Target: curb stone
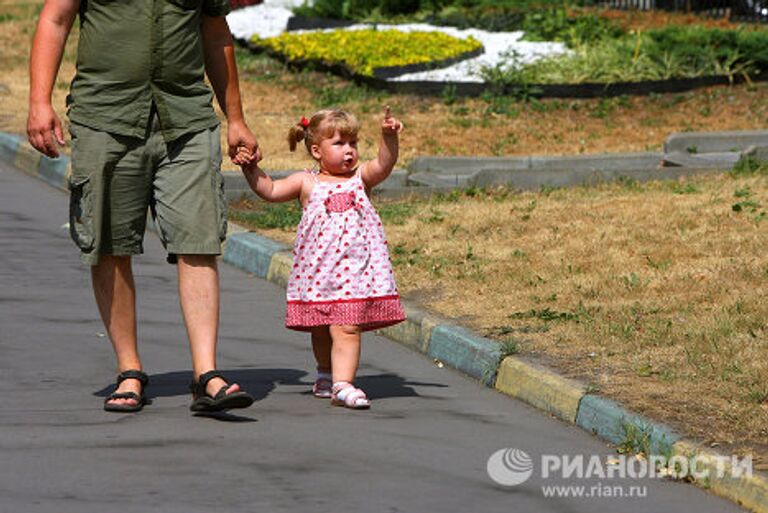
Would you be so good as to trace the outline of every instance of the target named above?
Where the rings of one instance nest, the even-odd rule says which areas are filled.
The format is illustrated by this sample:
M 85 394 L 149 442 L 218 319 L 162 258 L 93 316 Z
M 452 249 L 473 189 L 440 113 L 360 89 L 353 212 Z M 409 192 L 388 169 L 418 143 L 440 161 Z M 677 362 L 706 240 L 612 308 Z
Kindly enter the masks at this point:
M 495 387 L 497 369 L 501 355 L 499 344 L 491 340 L 479 337 L 470 331 L 460 327 L 440 324 L 432 329 L 427 355 L 467 374 L 477 379 L 489 387 Z
M 564 378 L 549 370 L 513 355 L 503 359 L 497 342 L 477 335 L 464 328 L 447 323 L 435 316 L 406 303 L 407 321 L 378 331 L 390 338 L 472 376 L 484 384 L 580 427 L 611 443 L 619 444 L 639 441 L 648 445 L 652 452 L 689 457 L 698 456 L 705 468 L 717 472 L 717 461 L 731 461 L 727 457 L 683 439 L 667 427 L 626 410 L 616 402 L 599 396 L 587 394 L 583 384 Z M 235 225 L 224 249 L 224 261 L 279 285 L 285 285 L 291 264 L 291 252 L 287 245 L 247 231 Z M 64 190 L 68 179 L 69 159 L 64 156 L 58 159 L 36 158 L 31 148 L 18 137 L 0 132 L 0 158 L 15 165 L 22 171 Z M 756 472 L 749 476 L 734 477 L 722 475 L 692 482 L 757 513 L 768 513 L 768 475 Z
M 695 153 L 742 152 L 751 147 L 768 147 L 768 130 L 752 130 L 750 131 L 706 132 L 686 132 L 674 133 L 667 137 L 664 143 L 664 153 Z
M 251 232 L 244 232 L 234 234 L 228 237 L 228 242 L 223 253 L 224 261 L 264 279 L 268 276 L 273 255 L 279 252 L 287 250 L 288 246 Z
M 619 404 L 609 399 L 594 395 L 585 395 L 580 402 L 576 418 L 576 424 L 583 429 L 592 432 L 600 438 L 618 445 L 627 444 L 635 451 L 641 451 L 647 454 L 657 454 L 666 455 L 671 452 L 672 445 L 680 439 L 679 435 L 663 424 L 656 423 L 625 409 Z
M 764 474 L 754 473 L 750 476 L 744 474 L 738 478 L 732 477 L 730 472 L 733 467 L 730 458 L 685 440 L 680 440 L 673 445 L 673 456 L 681 456 L 685 458 L 696 457 L 697 470 L 706 470 L 709 477 L 693 480 L 698 486 L 712 490 L 716 494 L 727 498 L 741 506 L 756 512 L 763 512 L 768 511 L 768 479 Z M 717 471 L 719 465 L 722 475 Z
M 414 350 L 426 355 L 428 353 L 431 336 L 433 331 L 441 322 L 438 318 L 410 304 L 404 302 L 403 304 L 406 314 L 406 320 L 398 324 L 377 330 L 382 334 L 407 346 Z
M 14 162 L 17 150 L 20 143 L 20 138 L 16 136 L 2 132 L 0 132 L 0 158 L 6 162 Z
M 578 382 L 563 377 L 545 368 L 517 357 L 510 357 L 504 359 L 499 367 L 497 380 L 495 388 L 499 391 L 528 403 L 537 408 L 546 411 L 571 424 L 575 424 L 580 402 L 586 393 L 586 386 Z
M 16 168 L 29 175 L 40 178 L 54 187 L 67 191 L 69 174 L 69 158 L 64 156 L 54 159 L 42 155 L 35 150 L 25 141 L 21 137 L 11 134 L 0 132 L 0 158 L 9 163 L 13 164 Z

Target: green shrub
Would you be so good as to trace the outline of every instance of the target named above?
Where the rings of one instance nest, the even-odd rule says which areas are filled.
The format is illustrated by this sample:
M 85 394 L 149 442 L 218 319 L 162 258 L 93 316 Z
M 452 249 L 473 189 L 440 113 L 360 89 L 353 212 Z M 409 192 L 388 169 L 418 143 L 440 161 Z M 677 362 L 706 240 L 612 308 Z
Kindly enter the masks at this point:
M 306 2 L 300 7 L 294 9 L 294 13 L 306 16 L 310 16 L 339 19 L 358 19 L 367 16 L 373 3 L 377 8 L 379 1 L 353 0 L 315 0 L 311 6 Z
M 380 3 L 381 3 L 380 8 L 383 15 L 388 15 L 413 14 L 421 8 L 421 4 L 420 0 L 381 0 Z
M 647 33 L 653 42 L 652 51 L 657 54 L 674 54 L 694 66 L 705 65 L 716 60 L 721 66 L 729 65 L 739 71 L 738 66 L 764 69 L 768 67 L 768 31 L 740 29 L 735 30 L 713 29 L 696 26 L 672 26 L 661 29 L 652 30 Z
M 754 73 L 768 68 L 768 32 L 755 30 L 729 30 L 671 26 L 661 29 L 614 38 L 606 38 L 587 44 L 579 44 L 568 54 L 550 57 L 522 66 L 514 54 L 509 54 L 503 62 L 493 67 L 485 67 L 481 73 L 487 82 L 507 87 L 516 84 L 536 83 L 549 84 L 608 83 L 710 76 L 732 76 L 743 73 Z
M 324 32 L 285 33 L 273 38 L 261 39 L 256 37 L 252 40 L 256 45 L 268 48 L 282 55 L 291 61 L 318 60 L 328 64 L 340 64 L 355 72 L 363 75 L 372 76 L 376 68 L 426 63 L 452 58 L 482 48 L 482 44 L 473 38 L 461 39 L 438 32 L 402 32 L 395 30 L 356 30 L 352 31 L 337 30 Z
M 532 9 L 538 9 L 544 6 L 563 6 L 563 0 L 516 0 L 512 3 L 508 0 L 315 0 L 311 6 L 306 2 L 300 7 L 294 9 L 295 13 L 301 15 L 360 20 L 384 17 L 397 18 L 402 22 L 404 17 L 410 17 L 410 21 L 432 21 L 459 27 L 472 27 L 493 30 L 517 30 L 524 15 Z
M 573 46 L 592 43 L 607 39 L 614 39 L 623 35 L 624 31 L 617 24 L 593 14 L 570 15 L 564 8 L 551 8 L 551 9 L 531 11 L 525 14 L 520 28 L 525 32 L 525 39 L 531 41 L 555 41 L 564 42 L 569 46 Z

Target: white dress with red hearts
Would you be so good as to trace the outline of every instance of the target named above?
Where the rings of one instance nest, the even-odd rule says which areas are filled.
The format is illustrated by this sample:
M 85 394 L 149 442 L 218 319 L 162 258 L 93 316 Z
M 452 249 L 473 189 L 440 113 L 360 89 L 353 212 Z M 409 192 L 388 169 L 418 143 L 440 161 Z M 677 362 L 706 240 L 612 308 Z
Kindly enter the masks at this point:
M 358 325 L 365 331 L 392 325 L 405 320 L 405 315 L 395 282 L 381 220 L 367 195 L 358 169 L 354 176 L 345 182 L 325 182 L 317 179 L 317 171 L 311 171 L 314 185 L 297 230 L 292 269 L 287 288 L 286 328 L 307 332 L 313 327 L 327 325 Z

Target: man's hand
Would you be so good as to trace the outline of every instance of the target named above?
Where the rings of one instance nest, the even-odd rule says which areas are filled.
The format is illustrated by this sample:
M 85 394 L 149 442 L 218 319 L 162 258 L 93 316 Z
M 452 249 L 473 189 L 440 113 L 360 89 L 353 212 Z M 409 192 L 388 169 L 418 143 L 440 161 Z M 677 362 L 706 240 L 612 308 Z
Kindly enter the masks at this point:
M 228 153 L 233 163 L 240 166 L 262 160 L 262 155 L 257 140 L 245 123 L 241 122 L 230 122 L 228 125 L 227 135 L 228 145 Z
M 51 105 L 46 103 L 31 104 L 28 115 L 27 128 L 27 134 L 30 144 L 36 149 L 49 157 L 54 158 L 58 157 L 59 153 L 56 143 L 63 146 L 65 143 L 62 127 L 60 119 L 53 109 Z

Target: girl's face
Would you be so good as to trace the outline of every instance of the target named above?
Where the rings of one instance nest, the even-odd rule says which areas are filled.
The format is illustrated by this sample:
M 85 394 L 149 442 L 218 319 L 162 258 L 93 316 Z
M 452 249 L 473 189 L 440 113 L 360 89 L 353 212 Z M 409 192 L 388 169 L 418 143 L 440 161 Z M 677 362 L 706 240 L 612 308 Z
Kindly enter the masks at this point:
M 319 143 L 311 146 L 311 152 L 313 157 L 319 162 L 321 171 L 324 171 L 334 175 L 339 174 L 347 174 L 353 171 L 357 166 L 359 157 L 356 137 L 341 135 L 337 129 L 332 137 L 324 139 Z

